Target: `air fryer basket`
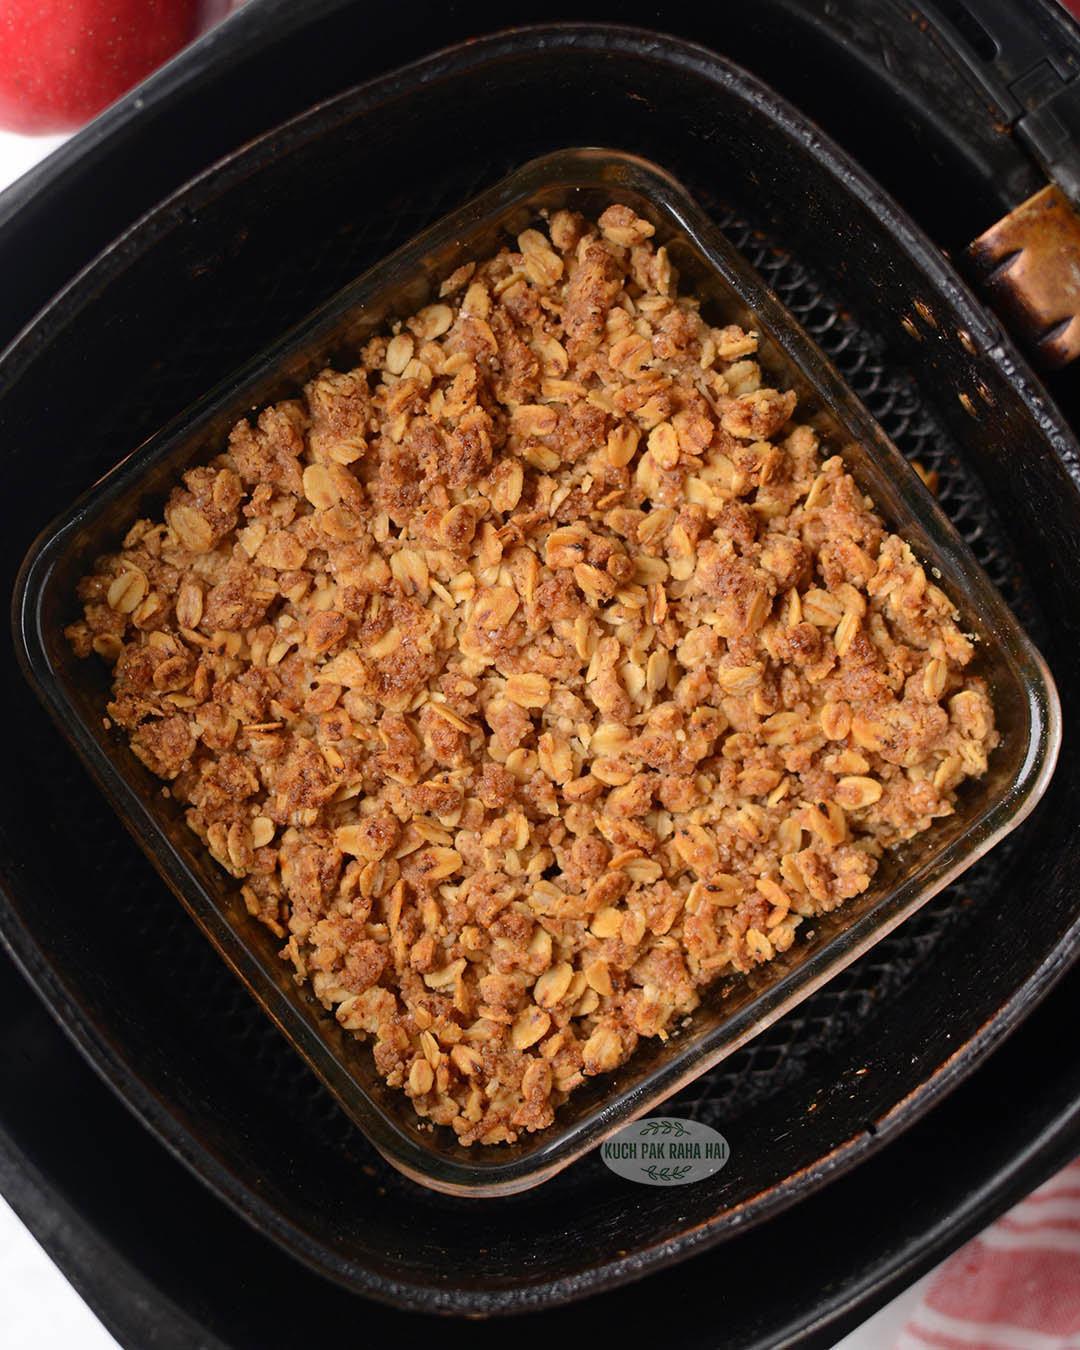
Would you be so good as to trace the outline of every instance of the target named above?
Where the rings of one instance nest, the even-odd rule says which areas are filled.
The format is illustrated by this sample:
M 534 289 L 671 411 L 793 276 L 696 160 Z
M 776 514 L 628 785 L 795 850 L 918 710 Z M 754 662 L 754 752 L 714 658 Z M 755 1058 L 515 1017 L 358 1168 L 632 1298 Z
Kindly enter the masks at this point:
M 1070 646 L 1064 599 L 1076 581 L 1076 493 L 1060 463 L 1072 440 L 999 336 L 929 247 L 851 167 L 756 83 L 699 49 L 608 31 L 492 40 L 338 101 L 211 175 L 129 236 L 65 295 L 10 357 L 0 407 L 5 445 L 21 445 L 18 482 L 28 534 L 129 446 L 392 244 L 530 155 L 562 143 L 609 142 L 662 160 L 685 180 L 826 349 L 902 449 L 942 475 L 942 502 L 1054 668 L 1068 713 L 1075 682 L 1058 654 Z M 383 1167 L 248 1002 L 146 867 L 21 688 L 4 672 L 23 778 L 3 783 L 3 834 L 51 833 L 30 863 L 35 887 L 20 887 L 4 926 L 24 967 L 133 1106 L 213 1185 L 293 1251 L 351 1287 L 430 1310 L 493 1311 L 544 1305 L 629 1277 L 765 1217 L 898 1129 L 1000 1037 L 1075 952 L 1075 909 L 1057 877 L 1066 825 L 1048 802 L 1014 838 L 798 1011 L 682 1095 L 670 1109 L 715 1123 L 732 1142 L 734 1161 L 715 1181 L 675 1193 L 629 1190 L 589 1157 L 534 1194 L 509 1199 L 486 1211 L 483 1233 L 462 1222 L 462 1201 L 424 1194 Z M 453 164 L 429 157 L 418 176 L 415 154 L 437 142 L 457 147 Z M 1059 804 L 1073 787 L 1074 765 L 1066 758 L 1050 791 Z M 511 112 L 542 102 L 549 116 L 523 125 Z M 599 65 L 610 98 L 592 99 Z M 584 1213 L 591 1216 L 589 1247 L 577 1239 Z M 46 395 L 64 378 L 64 406 Z M 378 212 L 371 209 L 370 183 L 380 184 Z M 483 147 L 468 130 L 488 127 Z

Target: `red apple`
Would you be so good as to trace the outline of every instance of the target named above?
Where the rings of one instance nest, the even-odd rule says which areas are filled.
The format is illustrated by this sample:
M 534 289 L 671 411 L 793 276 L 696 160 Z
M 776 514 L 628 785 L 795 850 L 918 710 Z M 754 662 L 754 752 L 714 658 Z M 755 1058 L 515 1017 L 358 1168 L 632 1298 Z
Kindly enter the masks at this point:
M 71 130 L 81 126 L 188 43 L 198 32 L 202 9 L 201 0 L 0 0 L 0 127 L 30 134 Z

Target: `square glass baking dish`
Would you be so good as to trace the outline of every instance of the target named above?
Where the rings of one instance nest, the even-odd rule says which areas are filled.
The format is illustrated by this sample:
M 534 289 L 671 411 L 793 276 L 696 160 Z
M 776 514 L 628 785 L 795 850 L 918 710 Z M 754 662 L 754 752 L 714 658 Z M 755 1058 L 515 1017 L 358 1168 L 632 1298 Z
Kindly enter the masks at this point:
M 678 184 L 660 168 L 635 156 L 599 149 L 564 150 L 536 159 L 429 229 L 370 270 L 124 459 L 39 536 L 23 564 L 14 598 L 15 645 L 26 676 L 126 824 L 203 932 L 360 1129 L 389 1162 L 417 1182 L 455 1195 L 505 1195 L 538 1184 L 733 1052 L 866 951 L 1021 822 L 1039 800 L 1053 771 L 1060 739 L 1060 707 L 1048 668 L 927 489 L 805 332 Z M 79 613 L 74 586 L 99 554 L 115 549 L 132 520 L 157 510 L 181 472 L 218 454 L 233 423 L 270 402 L 293 395 L 322 366 L 352 362 L 367 337 L 432 300 L 442 279 L 465 261 L 487 256 L 546 211 L 569 206 L 594 218 L 613 202 L 625 204 L 652 221 L 680 274 L 680 292 L 699 296 L 712 323 L 738 323 L 761 334 L 759 359 L 773 383 L 799 393 L 799 416 L 817 429 L 826 453 L 839 453 L 890 528 L 905 538 L 950 596 L 979 646 L 974 669 L 989 681 L 1002 740 L 983 779 L 963 785 L 955 814 L 884 858 L 870 891 L 801 929 L 794 947 L 747 976 L 722 978 L 707 991 L 691 1022 L 666 1042 L 644 1041 L 622 1069 L 591 1080 L 571 1096 L 550 1128 L 505 1145 L 463 1147 L 451 1131 L 420 1122 L 404 1094 L 385 1085 L 366 1045 L 344 1031 L 277 955 L 280 943 L 246 912 L 229 878 L 184 824 L 182 811 L 102 719 L 110 677 L 104 663 L 74 658 L 62 630 Z

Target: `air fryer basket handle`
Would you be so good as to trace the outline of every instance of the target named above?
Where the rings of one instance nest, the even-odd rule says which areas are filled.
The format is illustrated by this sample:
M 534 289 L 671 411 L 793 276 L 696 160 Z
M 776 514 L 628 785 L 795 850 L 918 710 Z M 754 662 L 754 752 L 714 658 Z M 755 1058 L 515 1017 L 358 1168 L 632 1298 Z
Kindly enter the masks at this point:
M 928 42 L 936 43 L 987 102 L 989 117 L 1043 169 L 1048 181 L 985 230 L 967 248 L 964 259 L 994 311 L 1044 370 L 1056 370 L 1080 357 L 1080 48 L 1076 26 L 1056 0 L 920 0 L 917 11 L 905 9 L 906 16 L 923 30 Z
M 1076 57 L 1076 26 L 1054 0 L 925 0 L 917 7 L 938 38 L 999 107 L 1004 119 L 1051 179 L 1075 203 L 1080 205 L 1080 64 Z

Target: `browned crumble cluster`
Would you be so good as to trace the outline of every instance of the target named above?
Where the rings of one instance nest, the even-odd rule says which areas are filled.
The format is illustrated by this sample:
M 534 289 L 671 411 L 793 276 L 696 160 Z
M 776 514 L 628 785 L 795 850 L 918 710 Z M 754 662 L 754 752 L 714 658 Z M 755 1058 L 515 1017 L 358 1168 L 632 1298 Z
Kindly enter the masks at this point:
M 370 1038 L 379 1073 L 465 1143 L 506 1141 L 552 1124 L 554 1110 L 585 1078 L 622 1065 L 642 1036 L 667 1036 L 720 974 L 746 970 L 791 947 L 798 924 L 865 890 L 883 849 L 950 813 L 960 780 L 982 774 L 998 737 L 984 683 L 962 674 L 973 653 L 949 602 L 900 538 L 888 533 L 837 457 L 820 460 L 815 432 L 793 421 L 796 395 L 763 386 L 754 333 L 708 326 L 633 211 L 614 205 L 595 224 L 561 211 L 492 258 L 455 271 L 436 302 L 365 347 L 356 370 L 322 372 L 302 393 L 236 425 L 220 457 L 183 475 L 158 522 L 142 519 L 78 587 L 86 616 L 66 631 L 79 655 L 95 651 L 115 668 L 110 719 L 129 734 L 132 750 L 186 807 L 189 825 L 241 887 L 248 910 L 286 942 L 282 954 L 344 1027 Z

